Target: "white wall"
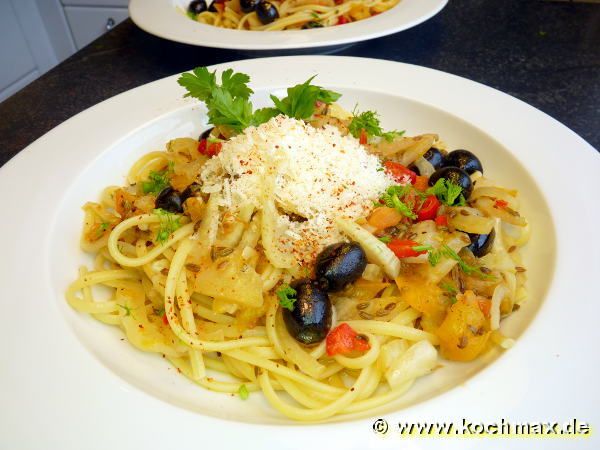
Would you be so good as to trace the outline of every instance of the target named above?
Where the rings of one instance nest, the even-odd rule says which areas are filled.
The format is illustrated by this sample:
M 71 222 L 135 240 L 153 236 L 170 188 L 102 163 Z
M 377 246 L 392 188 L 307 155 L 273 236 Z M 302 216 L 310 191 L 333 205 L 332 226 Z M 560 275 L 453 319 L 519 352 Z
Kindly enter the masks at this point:
M 127 0 L 9 0 L 0 0 L 0 101 L 4 100 L 53 67 L 107 31 L 107 24 L 117 24 L 128 17 Z

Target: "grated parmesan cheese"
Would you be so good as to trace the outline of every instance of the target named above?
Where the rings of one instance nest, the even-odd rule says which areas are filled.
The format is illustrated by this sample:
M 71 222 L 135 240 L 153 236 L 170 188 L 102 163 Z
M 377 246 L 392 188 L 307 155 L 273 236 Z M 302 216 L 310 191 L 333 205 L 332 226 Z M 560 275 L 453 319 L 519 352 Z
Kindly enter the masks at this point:
M 333 222 L 334 217 L 342 217 L 354 220 L 365 216 L 372 210 L 374 201 L 391 185 L 396 184 L 383 169 L 377 156 L 369 154 L 352 135 L 342 136 L 336 127 L 315 128 L 301 121 L 283 116 L 279 116 L 257 127 L 250 127 L 223 144 L 221 152 L 206 163 L 200 175 L 205 193 L 220 192 L 223 198 L 221 205 L 236 213 L 242 205 L 250 203 L 260 211 L 264 196 L 273 196 L 280 213 L 277 223 L 278 245 L 282 251 L 293 253 L 299 263 L 310 263 L 325 246 L 343 239 Z

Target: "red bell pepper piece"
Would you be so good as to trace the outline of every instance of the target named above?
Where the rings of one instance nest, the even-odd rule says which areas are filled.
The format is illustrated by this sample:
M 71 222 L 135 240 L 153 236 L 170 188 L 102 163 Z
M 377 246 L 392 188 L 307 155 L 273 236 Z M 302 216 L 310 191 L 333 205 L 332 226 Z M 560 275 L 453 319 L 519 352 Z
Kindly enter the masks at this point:
M 415 257 L 428 252 L 426 250 L 418 251 L 414 250 L 414 247 L 420 246 L 421 244 L 411 240 L 392 239 L 387 245 L 398 258 Z
M 498 200 L 495 201 L 494 206 L 496 208 L 503 209 L 507 207 L 508 206 L 508 202 L 507 201 L 498 199 Z
M 444 227 L 448 225 L 448 219 L 447 215 L 439 215 L 441 216 L 437 216 L 434 221 L 435 221 L 436 225 Z
M 426 198 L 421 207 L 417 212 L 417 220 L 420 221 L 429 220 L 433 220 L 436 216 L 438 210 L 441 204 L 435 195 L 431 195 Z
M 359 139 L 359 143 L 362 145 L 366 145 L 368 141 L 368 135 L 365 129 L 362 129 L 360 135 Z
M 199 142 L 198 148 L 198 152 L 204 155 L 210 157 L 217 155 L 221 150 L 222 146 L 222 142 L 210 142 L 206 139 L 201 139 Z
M 384 162 L 384 166 L 389 174 L 398 182 L 404 181 L 405 177 L 409 178 L 411 184 L 414 184 L 417 178 L 417 174 L 411 170 L 399 163 L 391 161 Z
M 347 354 L 355 351 L 364 352 L 370 349 L 370 345 L 367 339 L 360 335 L 346 323 L 342 323 L 331 331 L 326 338 L 326 350 L 328 355 L 332 356 L 336 354 Z

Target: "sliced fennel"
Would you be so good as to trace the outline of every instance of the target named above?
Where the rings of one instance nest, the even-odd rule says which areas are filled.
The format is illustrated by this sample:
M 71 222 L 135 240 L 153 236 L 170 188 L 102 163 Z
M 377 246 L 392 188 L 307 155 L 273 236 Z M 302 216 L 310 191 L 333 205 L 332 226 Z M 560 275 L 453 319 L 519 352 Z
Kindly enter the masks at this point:
M 337 218 L 336 223 L 341 231 L 360 244 L 365 252 L 368 260 L 381 266 L 387 275 L 392 278 L 396 278 L 399 274 L 400 270 L 400 261 L 392 251 L 388 248 L 386 244 L 382 242 L 373 235 L 354 222 L 347 219 Z

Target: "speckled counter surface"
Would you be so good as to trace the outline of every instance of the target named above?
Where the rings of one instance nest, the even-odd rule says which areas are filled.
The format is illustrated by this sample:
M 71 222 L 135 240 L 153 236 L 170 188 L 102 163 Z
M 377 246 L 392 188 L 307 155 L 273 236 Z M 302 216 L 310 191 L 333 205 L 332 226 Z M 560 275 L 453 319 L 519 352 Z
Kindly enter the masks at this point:
M 336 54 L 387 59 L 430 67 L 474 80 L 508 93 L 540 109 L 571 128 L 596 148 L 600 150 L 600 4 L 549 2 L 537 0 L 450 0 L 445 9 L 432 19 L 412 29 L 389 36 L 343 48 Z M 140 85 L 197 66 L 271 55 L 267 53 L 248 53 L 190 46 L 160 39 L 144 32 L 128 20 L 71 57 L 0 105 L 0 165 L 45 133 L 75 114 L 103 100 Z

